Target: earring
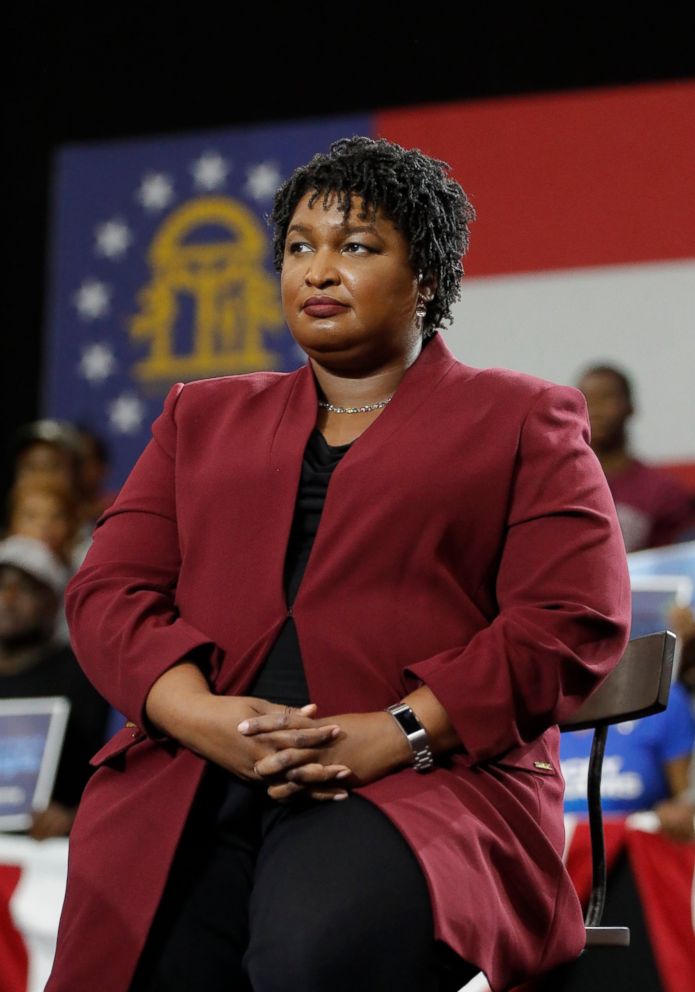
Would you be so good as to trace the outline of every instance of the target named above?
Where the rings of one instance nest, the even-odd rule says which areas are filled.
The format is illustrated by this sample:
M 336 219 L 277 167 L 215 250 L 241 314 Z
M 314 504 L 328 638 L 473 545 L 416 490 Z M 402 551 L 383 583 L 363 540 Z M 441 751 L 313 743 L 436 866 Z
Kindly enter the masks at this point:
M 422 297 L 418 297 L 418 300 L 415 311 L 416 317 L 421 320 L 425 317 L 427 313 L 427 309 L 426 302 Z

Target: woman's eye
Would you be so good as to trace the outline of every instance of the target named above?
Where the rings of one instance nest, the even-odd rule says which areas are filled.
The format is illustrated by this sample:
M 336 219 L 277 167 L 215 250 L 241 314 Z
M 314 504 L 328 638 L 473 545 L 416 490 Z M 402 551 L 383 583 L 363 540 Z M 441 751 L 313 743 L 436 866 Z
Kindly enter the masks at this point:
M 347 253 L 356 254 L 372 253 L 372 249 L 363 243 L 353 242 L 345 244 L 344 249 Z
M 310 246 L 306 243 L 302 242 L 293 242 L 288 246 L 288 250 L 290 254 L 296 254 L 303 253 L 310 250 Z

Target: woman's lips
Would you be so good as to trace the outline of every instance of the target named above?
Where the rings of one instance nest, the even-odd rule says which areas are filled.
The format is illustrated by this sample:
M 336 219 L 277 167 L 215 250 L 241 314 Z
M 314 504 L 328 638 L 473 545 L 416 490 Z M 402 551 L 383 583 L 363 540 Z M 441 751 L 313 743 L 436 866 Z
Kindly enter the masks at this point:
M 321 300 L 315 299 L 307 301 L 303 308 L 305 313 L 312 317 L 323 318 L 335 316 L 345 311 L 348 307 L 330 299 Z

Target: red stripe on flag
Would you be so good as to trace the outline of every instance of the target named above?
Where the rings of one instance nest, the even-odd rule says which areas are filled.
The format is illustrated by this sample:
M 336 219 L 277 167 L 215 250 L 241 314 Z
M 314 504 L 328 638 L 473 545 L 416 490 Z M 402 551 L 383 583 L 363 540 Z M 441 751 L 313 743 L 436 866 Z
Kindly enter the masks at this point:
M 0 989 L 4 992 L 26 992 L 28 976 L 28 963 L 27 952 L 22 937 L 15 927 L 9 909 L 9 903 L 21 876 L 21 867 L 0 864 Z
M 466 269 L 471 276 L 695 257 L 695 211 L 693 207 L 693 177 L 695 173 L 695 83 L 675 83 L 380 111 L 375 118 L 376 133 L 407 147 L 416 147 L 449 163 L 479 212 Z
M 679 992 L 695 988 L 695 936 L 693 932 L 692 903 L 695 869 L 695 843 L 687 842 L 677 843 L 659 835 L 644 834 L 638 831 L 628 831 L 627 842 L 630 860 L 650 934 L 650 940 L 663 984 L 664 992 Z

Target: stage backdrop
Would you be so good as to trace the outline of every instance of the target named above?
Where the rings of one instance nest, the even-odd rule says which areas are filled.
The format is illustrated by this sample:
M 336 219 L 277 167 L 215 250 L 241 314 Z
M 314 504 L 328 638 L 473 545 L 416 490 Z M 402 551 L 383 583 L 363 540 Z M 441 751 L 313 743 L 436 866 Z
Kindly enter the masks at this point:
M 146 442 L 166 390 L 172 382 L 263 369 L 290 370 L 303 360 L 283 323 L 266 219 L 276 186 L 299 164 L 340 136 L 363 134 L 386 137 L 447 160 L 477 209 L 462 298 L 446 336 L 455 354 L 470 365 L 511 367 L 560 382 L 572 382 L 585 364 L 605 361 L 622 365 L 635 379 L 640 410 L 633 430 L 638 451 L 662 463 L 695 461 L 693 401 L 695 269 L 695 211 L 691 208 L 695 163 L 695 83 L 685 82 L 412 108 L 356 116 L 65 148 L 57 155 L 44 384 L 44 413 L 93 426 L 109 442 L 114 456 L 113 484 L 120 483 Z

